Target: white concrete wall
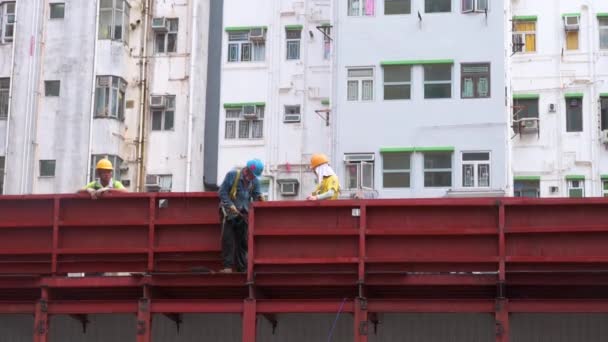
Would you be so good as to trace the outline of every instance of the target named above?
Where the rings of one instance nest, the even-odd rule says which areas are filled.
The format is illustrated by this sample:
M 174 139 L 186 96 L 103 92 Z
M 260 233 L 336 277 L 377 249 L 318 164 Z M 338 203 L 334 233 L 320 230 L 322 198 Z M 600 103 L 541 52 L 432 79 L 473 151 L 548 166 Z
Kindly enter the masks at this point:
M 337 119 L 332 122 L 336 136 L 335 154 L 332 159 L 343 182 L 345 175 L 343 157 L 345 153 L 375 153 L 374 187 L 380 197 L 433 197 L 444 196 L 448 190 L 462 190 L 461 151 L 491 151 L 491 185 L 489 190 L 507 191 L 507 124 L 505 98 L 505 48 L 503 39 L 506 22 L 503 1 L 492 1 L 486 18 L 485 13 L 461 14 L 461 1 L 452 1 L 452 13 L 424 13 L 424 0 L 412 0 L 411 15 L 384 15 L 384 1 L 376 1 L 375 16 L 357 17 L 347 16 L 347 2 L 339 2 L 335 9 L 338 23 L 335 80 L 335 94 L 331 107 Z M 452 162 L 452 188 L 424 188 L 423 158 L 421 153 L 412 154 L 410 188 L 386 189 L 382 188 L 382 158 L 379 152 L 381 147 L 430 147 L 451 145 L 455 149 Z M 382 61 L 403 60 L 429 60 L 433 59 L 453 59 L 452 80 L 452 97 L 448 99 L 424 99 L 424 83 L 423 66 L 417 65 L 412 68 L 411 100 L 383 100 L 383 76 Z M 461 63 L 491 62 L 491 99 L 461 99 L 460 83 Z M 374 68 L 374 101 L 347 101 L 347 67 L 370 66 Z M 423 21 L 418 20 L 418 11 Z
M 536 52 L 515 54 L 512 59 L 512 83 L 513 93 L 530 93 L 539 95 L 540 138 L 533 134 L 516 136 L 513 140 L 513 172 L 515 176 L 541 176 L 540 192 L 542 197 L 568 196 L 566 175 L 585 175 L 585 196 L 602 196 L 600 175 L 608 173 L 608 155 L 605 148 L 599 141 L 600 128 L 599 94 L 608 92 L 608 51 L 599 49 L 599 38 L 597 13 L 608 12 L 608 2 L 555 0 L 551 2 L 551 7 L 544 2 L 526 0 L 513 3 L 512 11 L 514 16 L 537 15 L 537 45 Z M 566 132 L 566 102 L 564 97 L 566 93 L 583 93 L 583 132 Z M 562 19 L 563 13 L 580 13 L 579 50 L 569 51 L 565 49 L 565 32 Z M 549 112 L 549 104 L 555 104 L 556 112 Z M 550 192 L 551 186 L 556 186 L 560 189 L 554 193 Z

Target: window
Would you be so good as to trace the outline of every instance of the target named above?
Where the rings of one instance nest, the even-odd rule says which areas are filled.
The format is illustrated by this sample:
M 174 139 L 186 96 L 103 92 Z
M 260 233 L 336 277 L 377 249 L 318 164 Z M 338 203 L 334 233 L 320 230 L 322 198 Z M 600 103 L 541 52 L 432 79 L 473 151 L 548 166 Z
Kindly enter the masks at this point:
M 387 66 L 389 65 L 383 67 L 384 77 L 384 100 L 405 99 L 411 99 L 411 66 L 403 65 Z
M 476 63 L 474 64 L 461 64 L 461 98 L 486 98 L 490 97 L 490 63 Z
M 152 131 L 165 131 L 174 129 L 174 124 L 175 106 L 176 108 L 175 99 L 176 97 L 173 95 L 164 95 L 164 107 L 157 107 L 152 109 Z
M 126 0 L 100 0 L 99 19 L 99 28 L 98 39 L 108 39 L 122 41 L 128 44 L 128 38 L 129 16 L 130 6 Z
M 112 117 L 117 118 L 122 121 L 124 121 L 124 109 L 125 93 L 127 85 L 126 81 L 119 77 L 113 76 L 97 76 L 97 83 L 95 93 L 95 117 Z
M 373 68 L 358 68 L 354 69 L 348 69 L 347 92 L 347 97 L 348 101 L 369 101 L 373 100 L 373 76 L 374 72 Z
M 0 4 L 0 44 L 8 43 L 13 41 L 14 34 L 15 20 L 15 9 L 16 7 L 15 2 L 5 2 Z
M 245 105 L 239 108 L 226 108 L 225 135 L 225 139 L 263 139 L 263 127 L 264 111 L 265 107 L 257 105 L 255 106 Z
M 462 0 L 462 12 L 466 13 L 473 12 L 484 12 L 488 10 L 488 4 L 489 0 Z
M 234 31 L 228 33 L 228 62 L 265 61 L 265 36 L 266 32 L 264 28 L 254 28 L 250 30 Z
M 411 0 L 385 0 L 384 5 L 385 15 L 400 14 L 411 14 Z
M 167 18 L 167 32 L 157 32 L 155 35 L 155 53 L 173 53 L 177 51 L 177 46 L 178 22 L 178 18 L 171 19 Z
M 285 107 L 284 122 L 287 123 L 297 123 L 301 121 L 300 105 L 289 105 Z
M 514 106 L 513 111 L 514 119 L 517 120 L 524 118 L 539 118 L 539 105 L 538 107 L 539 99 L 514 99 Z
M 601 120 L 601 129 L 604 130 L 608 130 L 608 97 L 601 97 L 600 100 Z M 1 93 L 0 95 L 0 105 L 1 103 Z M 1 115 L 1 110 L 0 113 Z
M 598 18 L 599 24 L 599 29 L 600 45 L 600 49 L 608 49 L 608 18 Z
M 54 177 L 55 175 L 55 167 L 56 161 L 54 160 L 41 160 L 39 161 L 40 169 L 40 177 Z
M 331 55 L 331 27 L 329 26 L 323 26 L 322 24 L 322 30 L 324 31 L 324 35 L 323 40 L 324 38 L 323 51 L 323 59 L 325 60 L 329 60 Z
M 514 24 L 512 40 L 513 40 L 513 52 L 536 52 L 536 21 L 513 20 L 513 26 Z
M 583 130 L 582 102 L 582 98 L 566 98 L 566 132 L 582 132 Z
M 5 158 L 4 156 L 0 156 L 0 195 L 4 194 L 3 189 L 4 174 L 5 168 Z
M 401 152 L 382 153 L 383 163 L 383 188 L 410 188 L 410 167 L 411 153 Z
M 63 19 L 65 14 L 65 3 L 51 3 L 50 6 L 50 19 Z
M 451 98 L 452 64 L 432 64 L 424 66 L 424 89 L 425 99 Z
M 490 187 L 490 152 L 467 152 L 462 154 L 462 187 Z
M 346 181 L 345 186 L 347 190 L 357 190 L 361 189 L 372 190 L 374 187 L 374 154 L 346 154 L 344 158 L 345 162 L 345 171 L 346 175 L 345 179 Z
M 582 180 L 568 180 L 568 197 L 573 198 L 580 198 L 584 197 L 584 179 Z
M 10 82 L 10 78 L 0 78 L 0 119 L 5 119 L 8 117 L 9 103 Z
M 608 197 L 608 179 L 602 179 L 602 191 L 603 197 Z M 1 194 L 1 190 L 0 192 Z
M 279 192 L 282 196 L 297 196 L 299 188 L 299 181 L 296 179 L 277 179 L 277 184 Z
M 287 57 L 286 55 L 287 60 L 300 60 L 300 47 L 301 33 L 301 29 L 287 29 L 286 34 L 287 42 L 286 40 L 287 52 Z
M 424 187 L 450 187 L 452 183 L 452 152 L 429 152 L 424 154 Z
M 425 12 L 428 13 L 449 12 L 451 12 L 451 4 L 452 0 L 425 0 Z
M 514 180 L 514 197 L 523 197 L 536 198 L 540 197 L 540 180 Z
M 101 154 L 91 155 L 91 174 L 90 181 L 94 181 L 97 177 L 95 168 L 98 161 L 105 158 L 109 160 L 112 164 L 114 168 L 113 173 L 113 179 L 120 181 L 121 175 L 120 167 L 124 161 L 120 157 L 113 155 Z
M 577 30 L 573 31 L 566 31 L 566 50 L 578 50 L 579 48 L 579 32 L 580 31 Z
M 49 97 L 50 96 L 55 96 L 55 97 L 60 95 L 60 81 L 56 80 L 52 80 L 54 81 L 45 81 L 45 96 Z
M 153 192 L 172 192 L 172 175 L 168 174 L 154 175 L 146 175 L 146 191 Z
M 348 0 L 348 16 L 373 16 L 374 14 L 375 0 Z

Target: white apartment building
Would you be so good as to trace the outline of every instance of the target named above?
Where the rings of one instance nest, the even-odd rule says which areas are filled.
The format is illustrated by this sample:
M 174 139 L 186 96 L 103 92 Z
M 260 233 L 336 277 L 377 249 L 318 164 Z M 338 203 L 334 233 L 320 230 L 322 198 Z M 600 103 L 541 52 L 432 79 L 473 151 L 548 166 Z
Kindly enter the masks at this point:
M 608 190 L 608 1 L 565 0 L 543 1 L 519 0 L 512 2 L 512 36 L 511 83 L 513 91 L 512 127 L 514 187 L 515 196 L 540 197 L 581 197 L 606 196 Z
M 218 115 L 219 130 L 214 134 L 211 130 L 205 131 L 208 146 L 218 141 L 218 158 L 206 158 L 205 177 L 209 183 L 221 184 L 226 172 L 245 163 L 250 158 L 261 158 L 266 164 L 262 186 L 270 199 L 304 199 L 314 188 L 314 178 L 309 166 L 310 157 L 313 153 L 329 151 L 331 147 L 329 101 L 331 96 L 332 16 L 332 7 L 337 2 L 330 0 L 255 0 L 251 1 L 225 0 L 222 15 L 222 42 L 217 44 L 221 49 L 219 82 L 210 78 L 209 88 L 221 83 L 220 101 L 206 114 L 210 117 Z M 212 25 L 217 24 L 212 17 Z
M 480 196 L 501 196 L 509 193 L 509 130 L 507 94 L 507 47 L 505 43 L 508 7 L 502 0 L 345 0 L 335 2 L 336 42 L 335 51 L 333 93 L 331 111 L 336 115 L 333 123 L 332 160 L 340 176 L 345 196 L 362 193 L 367 197 L 397 198 L 407 197 Z
M 204 130 L 205 89 L 209 14 L 209 2 L 200 0 L 185 1 L 111 0 L 82 1 L 78 0 L 48 1 L 0 0 L 0 188 L 4 194 L 53 193 L 74 192 L 94 177 L 93 166 L 99 158 L 108 157 L 115 165 L 115 178 L 122 180 L 130 191 L 158 190 L 191 191 L 202 190 L 202 158 L 203 136 L 195 133 Z

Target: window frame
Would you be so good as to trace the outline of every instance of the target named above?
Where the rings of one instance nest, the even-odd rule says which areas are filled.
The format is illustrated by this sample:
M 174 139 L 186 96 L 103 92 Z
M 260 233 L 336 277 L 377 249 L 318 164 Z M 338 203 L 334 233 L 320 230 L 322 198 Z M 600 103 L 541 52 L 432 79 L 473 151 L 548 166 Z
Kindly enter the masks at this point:
M 55 177 L 56 173 L 56 160 L 50 160 L 52 159 L 44 160 L 40 159 L 42 160 L 39 160 L 39 178 L 51 178 Z M 52 171 L 52 172 L 45 172 L 45 174 L 43 174 L 43 170 L 45 169 L 44 164 L 47 164 L 46 167 L 50 167 Z M 49 171 L 49 169 L 46 169 L 46 171 Z
M 365 5 L 366 4 L 366 0 L 347 0 L 347 16 L 350 17 L 371 17 L 375 16 L 375 12 L 376 0 L 371 0 L 373 4 L 371 10 L 369 11 L 365 10 L 367 9 Z M 356 13 L 353 11 L 352 4 L 355 4 L 353 3 L 358 3 L 359 5 L 357 6 Z
M 424 0 L 424 13 L 426 14 L 445 13 L 452 13 L 453 11 L 453 0 Z M 427 11 L 427 2 L 430 1 L 448 1 L 450 5 L 450 9 L 447 11 Z
M 302 29 L 292 29 L 286 28 L 285 32 L 286 34 L 286 61 L 296 61 L 300 60 L 301 54 L 301 43 Z M 288 38 L 290 32 L 299 32 L 299 38 Z M 290 51 L 297 51 L 297 56 L 290 55 Z M 295 49 L 291 48 L 295 47 Z
M 159 183 L 158 181 L 159 186 L 158 190 L 154 192 L 172 192 L 172 188 L 173 184 L 172 179 L 172 174 L 147 174 L 147 176 L 153 176 L 158 177 Z M 167 182 L 171 185 L 167 188 L 166 186 L 162 187 L 163 183 L 165 185 L 167 184 L 163 182 L 164 179 L 166 183 L 167 178 L 169 181 Z
M 300 123 L 302 120 L 301 105 L 297 104 L 299 105 L 285 105 L 284 107 L 284 111 L 283 122 L 286 123 Z M 286 120 L 286 116 L 289 115 L 297 115 L 295 114 L 299 115 L 299 119 L 297 121 L 293 120 Z M 297 109 L 297 113 L 295 112 L 287 112 L 291 110 L 289 109 Z
M 461 0 L 461 12 L 464 13 L 485 13 L 486 11 L 490 12 L 490 0 L 467 0 L 471 2 L 471 8 L 469 9 L 465 9 L 465 1 L 468 1 L 466 0 Z M 486 8 L 479 8 L 482 7 L 478 4 L 482 1 L 485 1 L 486 5 Z
M 368 67 L 351 67 L 347 68 L 347 89 L 346 93 L 347 97 L 347 101 L 352 102 L 370 102 L 374 101 L 375 92 L 374 85 L 375 71 L 375 67 L 372 66 Z M 349 92 L 348 87 L 351 82 L 357 82 L 357 99 L 353 100 L 349 99 Z M 363 86 L 364 82 L 371 82 L 371 98 L 367 99 L 363 99 Z M 352 77 L 348 75 L 350 71 L 354 71 L 356 70 L 371 70 L 371 76 L 354 76 Z
M 599 41 L 598 45 L 600 50 L 608 50 L 608 17 L 598 17 L 598 37 L 600 41 Z M 604 39 L 605 44 L 602 48 L 602 39 L 603 35 L 606 38 Z
M 10 97 L 11 79 L 7 77 L 8 78 L 0 78 L 0 120 L 6 120 L 8 117 L 8 112 L 10 108 Z M 2 86 L 3 84 L 9 85 L 3 88 Z M 3 107 L 2 104 L 3 106 L 2 100 L 6 101 L 5 102 Z
M 491 98 L 491 62 L 480 62 L 478 63 L 461 63 L 460 81 L 461 85 L 460 87 L 461 99 L 472 99 Z M 467 76 L 473 79 L 473 97 L 465 97 L 464 95 L 465 79 Z M 465 72 L 464 68 L 468 66 L 470 67 L 475 66 L 481 67 L 487 65 L 488 70 L 487 73 L 481 73 Z M 487 76 L 487 95 L 483 96 L 479 95 L 479 81 L 485 76 Z
M 258 141 L 264 139 L 264 119 L 265 105 L 256 105 L 257 118 L 253 119 L 244 117 L 243 107 L 237 107 L 225 108 L 224 113 L 224 141 Z M 240 122 L 248 122 L 247 131 L 247 137 L 241 137 L 241 128 L 243 127 Z M 234 137 L 228 137 L 228 127 L 229 123 L 234 123 Z M 258 123 L 261 127 L 261 136 L 255 136 L 255 132 L 254 123 Z M 228 117 L 228 111 L 236 112 L 239 111 L 238 117 Z
M 65 17 L 65 2 L 52 2 L 54 3 L 49 3 L 49 19 L 51 20 L 60 19 L 64 19 Z M 53 9 L 58 6 L 63 6 L 62 12 L 61 13 L 61 17 L 54 17 L 53 14 Z
M 423 183 L 425 188 L 448 188 L 452 187 L 453 183 L 454 173 L 454 161 L 453 163 L 454 155 L 453 151 L 448 152 L 438 151 L 434 151 L 432 152 L 423 152 L 423 173 L 424 179 Z M 445 155 L 449 154 L 450 158 L 450 168 L 426 168 L 426 161 L 427 155 L 434 155 L 447 154 Z M 426 177 L 427 173 L 442 173 L 450 171 L 450 183 L 447 185 L 427 185 Z
M 566 107 L 566 123 L 565 128 L 567 133 L 578 133 L 584 131 L 584 116 L 583 109 L 584 111 L 583 102 L 583 97 L 570 97 L 572 98 L 565 97 Z M 579 105 L 575 106 L 581 109 L 577 113 L 571 110 L 572 106 L 572 101 L 576 100 Z M 573 119 L 580 123 L 580 130 L 576 129 L 579 126 L 574 127 L 570 123 Z M 577 117 L 572 118 L 571 115 L 576 115 Z
M 491 151 L 461 151 L 461 165 L 462 181 L 461 186 L 464 188 L 479 188 L 486 189 L 491 188 L 492 172 L 492 160 Z M 473 166 L 473 185 L 465 185 L 465 166 Z M 487 175 L 488 173 L 487 186 L 480 185 L 480 172 L 479 168 L 484 165 L 488 166 L 487 167 Z M 465 160 L 465 154 L 481 154 L 483 153 L 487 153 L 488 157 L 487 159 Z
M 602 193 L 603 197 L 608 197 L 608 179 L 604 178 L 602 178 L 601 181 L 602 189 Z
M 125 118 L 125 108 L 126 90 L 129 84 L 122 77 L 110 75 L 98 75 L 96 78 L 95 92 L 94 111 L 94 118 L 112 118 L 124 122 Z M 103 92 L 103 99 L 106 106 L 105 108 L 106 114 L 100 114 L 99 109 L 99 92 Z M 105 77 L 109 79 L 108 85 L 100 85 L 100 80 Z M 114 105 L 113 101 L 116 96 L 116 113 L 113 113 Z
M 579 51 L 580 49 L 580 36 L 579 31 L 581 30 L 574 30 L 570 31 L 565 31 L 565 41 L 564 50 L 567 51 Z M 572 48 L 569 47 L 569 36 L 575 34 L 576 34 L 576 47 Z
M 345 190 L 374 190 L 375 176 L 375 153 L 346 153 L 344 156 L 344 165 L 345 181 L 344 185 Z M 350 168 L 355 170 L 354 178 L 355 176 L 355 187 L 350 186 L 352 176 L 348 173 Z M 371 183 L 369 184 L 364 184 L 364 178 L 368 178 Z M 370 175 L 363 174 L 368 171 Z M 353 156 L 355 158 L 349 158 L 349 156 Z
M 227 41 L 227 54 L 226 63 L 233 64 L 231 63 L 265 62 L 266 58 L 266 39 L 255 41 L 251 40 L 250 35 L 251 29 L 245 29 L 243 30 L 227 32 L 228 36 Z M 244 45 L 249 45 L 249 60 L 243 60 L 242 50 Z M 231 35 L 236 38 L 239 33 L 248 35 L 246 39 L 231 39 Z M 235 60 L 231 58 L 231 48 L 235 48 L 236 56 Z M 266 28 L 262 28 L 262 29 L 266 35 L 267 29 Z M 263 53 L 259 53 L 262 48 L 259 47 L 263 45 Z M 259 55 L 262 59 L 256 59 Z
M 168 23 L 166 32 L 156 32 L 154 38 L 154 50 L 155 54 L 170 54 L 177 53 L 178 38 L 179 26 L 179 18 L 166 18 L 167 23 Z M 173 50 L 169 52 L 169 39 L 170 35 L 174 37 Z M 159 51 L 158 37 L 163 36 L 162 51 Z M 173 27 L 172 23 L 175 23 L 175 27 Z
M 17 6 L 16 1 L 8 1 L 4 2 L 0 2 L 0 44 L 7 44 L 12 43 L 14 39 L 16 18 L 16 8 Z M 11 35 L 7 37 L 6 32 L 8 31 L 8 27 L 11 27 Z M 13 5 L 12 7 L 13 9 L 11 13 L 8 12 L 9 5 Z M 9 16 L 12 16 L 12 20 L 9 20 Z
M 584 198 L 585 196 L 585 180 L 583 179 L 576 179 L 572 180 L 567 180 L 568 199 L 569 198 Z M 573 191 L 577 191 L 580 190 L 581 194 L 581 196 L 573 196 L 572 190 Z M 576 181 L 578 185 L 574 186 Z
M 6 160 L 5 156 L 0 156 L 0 195 L 4 194 L 4 183 L 5 163 Z
M 538 49 L 537 31 L 538 29 L 536 20 L 521 20 L 513 19 L 512 40 L 513 43 L 515 41 L 514 37 L 520 35 L 521 39 L 524 45 L 521 46 L 521 50 L 515 51 L 516 46 L 514 44 L 513 47 L 512 52 L 517 53 L 521 53 L 525 54 L 532 53 L 536 53 Z M 517 30 L 517 24 L 523 24 L 526 23 L 534 23 L 534 31 L 526 30 L 521 31 Z M 527 50 L 527 44 L 525 44 L 526 41 L 528 36 L 534 36 L 534 50 L 531 51 Z
M 608 130 L 608 96 L 600 96 L 599 100 L 600 116 L 600 126 L 601 130 Z
M 45 97 L 60 97 L 61 91 L 61 84 L 60 80 L 46 80 L 44 81 L 45 91 Z M 55 92 L 51 92 L 51 90 L 53 90 L 55 85 L 57 86 L 56 88 L 57 90 L 55 94 Z
M 175 131 L 175 123 L 176 105 L 177 107 L 176 99 L 176 95 L 163 95 L 165 103 L 165 105 L 162 109 L 160 108 L 150 108 L 151 118 L 151 131 L 154 132 L 171 131 Z M 155 118 L 160 111 L 160 128 L 156 129 L 154 127 Z M 168 112 L 172 112 L 171 123 L 171 127 L 166 129 Z M 172 106 L 167 105 L 171 102 Z
M 387 2 L 392 1 L 401 1 L 399 0 L 384 0 L 384 15 L 410 15 L 411 13 L 411 5 L 412 0 L 407 0 L 405 1 L 409 1 L 409 10 L 405 13 L 387 13 Z M 404 0 L 400 0 L 402 1 Z
M 388 101 L 411 100 L 412 90 L 412 69 L 413 69 L 411 65 L 382 65 L 383 73 L 383 100 Z M 409 69 L 409 81 L 393 82 L 387 82 L 386 79 L 387 67 L 390 71 L 391 68 L 395 68 L 398 67 L 405 67 Z M 387 90 L 386 92 L 387 86 L 409 86 L 408 93 L 406 98 L 397 98 L 387 99 L 386 96 Z
M 540 180 L 518 180 L 514 179 L 514 197 L 527 198 L 540 198 Z M 529 194 L 531 190 L 535 190 L 535 196 L 524 196 L 525 194 Z M 532 185 L 533 182 L 534 187 L 527 187 L 524 185 Z M 518 189 L 517 183 L 523 185 Z
M 112 0 L 112 8 L 101 7 L 102 2 L 100 0 L 98 9 L 100 18 L 101 18 L 102 12 L 106 12 L 111 13 L 112 20 L 110 28 L 107 33 L 101 29 L 102 22 L 100 19 L 99 22 L 98 35 L 97 40 L 104 40 L 119 41 L 128 45 L 129 41 L 129 19 L 131 6 L 129 4 L 127 0 Z M 121 26 L 120 38 L 117 38 L 117 28 Z M 122 4 L 121 8 L 117 7 L 118 2 Z M 116 24 L 120 22 L 120 26 Z
M 443 63 L 441 64 L 427 64 L 423 65 L 423 71 L 424 99 L 428 100 L 453 99 L 454 75 L 454 65 L 451 63 Z M 427 68 L 434 67 L 437 66 L 450 66 L 450 81 L 442 80 L 437 80 L 427 81 L 426 77 L 427 73 Z M 427 97 L 427 85 L 444 85 L 449 83 L 450 97 Z
M 381 153 L 382 161 L 382 189 L 408 189 L 412 187 L 412 157 L 413 153 L 409 152 L 385 152 Z M 408 168 L 400 169 L 386 169 L 385 164 L 385 157 L 388 155 L 394 156 L 401 155 L 407 159 Z M 401 186 L 388 186 L 385 184 L 386 174 L 403 174 L 407 175 L 407 185 Z

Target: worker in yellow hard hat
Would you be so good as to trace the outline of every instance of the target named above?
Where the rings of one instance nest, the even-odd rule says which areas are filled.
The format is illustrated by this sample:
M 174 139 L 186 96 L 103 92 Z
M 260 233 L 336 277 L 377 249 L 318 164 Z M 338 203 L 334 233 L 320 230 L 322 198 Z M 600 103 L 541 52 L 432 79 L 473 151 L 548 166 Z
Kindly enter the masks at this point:
M 87 184 L 80 192 L 85 192 L 89 193 L 92 199 L 96 199 L 101 197 L 107 192 L 126 192 L 125 188 L 121 182 L 113 179 L 112 177 L 113 171 L 113 165 L 109 160 L 104 158 L 98 161 L 96 165 L 96 171 L 98 178 L 94 181 Z
M 339 180 L 336 174 L 329 164 L 329 160 L 327 156 L 323 154 L 314 154 L 311 158 L 311 167 L 317 177 L 318 185 L 312 195 L 307 197 L 308 200 L 322 200 L 329 199 L 333 200 L 337 199 L 340 193 L 340 189 Z

